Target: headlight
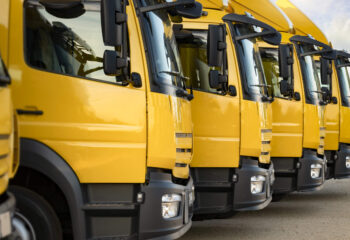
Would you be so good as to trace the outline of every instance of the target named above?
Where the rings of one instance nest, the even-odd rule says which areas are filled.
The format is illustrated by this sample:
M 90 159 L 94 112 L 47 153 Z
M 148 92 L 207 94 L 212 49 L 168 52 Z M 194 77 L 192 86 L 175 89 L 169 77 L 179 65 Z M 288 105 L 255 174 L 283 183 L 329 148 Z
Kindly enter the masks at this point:
M 172 218 L 178 216 L 179 212 L 179 209 L 181 201 L 181 195 L 177 194 L 166 194 L 162 196 L 162 215 L 164 219 L 167 219 Z
M 263 192 L 264 188 L 264 184 L 266 180 L 267 179 L 263 176 L 260 175 L 256 176 L 252 176 L 251 179 L 251 193 L 253 194 L 257 194 Z
M 322 165 L 320 164 L 312 164 L 311 166 L 311 170 L 310 172 L 311 178 L 319 178 L 321 174 Z
M 346 156 L 346 161 L 345 162 L 346 168 L 350 168 L 350 156 Z
M 195 200 L 195 189 L 193 185 L 192 190 L 189 194 L 189 206 L 192 206 Z

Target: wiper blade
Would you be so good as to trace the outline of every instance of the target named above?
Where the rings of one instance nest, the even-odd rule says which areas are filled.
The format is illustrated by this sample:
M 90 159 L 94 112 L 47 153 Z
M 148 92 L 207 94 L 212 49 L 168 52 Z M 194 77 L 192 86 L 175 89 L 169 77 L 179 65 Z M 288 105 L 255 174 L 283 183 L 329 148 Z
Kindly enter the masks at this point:
M 254 85 L 249 85 L 251 86 L 263 88 L 264 87 L 271 88 L 272 86 L 271 85 L 263 84 L 256 84 Z
M 313 92 L 323 94 L 326 92 L 320 91 L 310 91 Z
M 337 65 L 337 68 L 347 67 L 350 66 L 350 63 L 344 63 L 346 64 L 341 64 Z
M 191 5 L 195 4 L 195 0 L 177 0 L 179 1 L 172 2 L 168 2 L 152 5 L 150 6 L 140 7 L 139 10 L 142 14 L 143 13 L 158 10 L 162 9 L 166 9 L 173 8 L 180 5 Z
M 188 80 L 191 78 L 183 76 L 180 72 L 170 71 L 161 71 L 158 73 L 163 73 L 173 76 L 179 77 L 183 80 Z

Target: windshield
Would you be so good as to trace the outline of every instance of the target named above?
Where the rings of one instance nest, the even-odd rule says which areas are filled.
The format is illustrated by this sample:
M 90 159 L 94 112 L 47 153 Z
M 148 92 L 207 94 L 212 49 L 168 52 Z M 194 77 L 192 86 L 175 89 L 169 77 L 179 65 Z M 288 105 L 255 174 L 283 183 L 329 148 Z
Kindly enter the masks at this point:
M 265 76 L 267 81 L 267 85 L 272 86 L 268 89 L 269 95 L 276 97 L 285 97 L 281 94 L 280 89 L 280 81 L 284 79 L 280 77 L 279 72 L 279 66 L 278 49 L 276 48 L 260 48 L 261 59 L 262 59 L 264 70 Z
M 208 92 L 221 94 L 223 93 L 222 89 L 214 89 L 210 87 L 209 82 L 209 76 L 210 70 L 214 70 L 213 69 L 221 71 L 221 67 L 210 67 L 207 62 L 207 37 L 208 31 L 204 30 L 196 31 L 198 30 L 191 30 L 192 37 L 188 39 L 181 39 L 177 40 L 179 48 L 184 74 L 189 78 L 190 84 L 194 89 L 203 91 Z
M 244 98 L 251 100 L 256 100 L 263 95 L 267 95 L 267 86 L 266 82 L 263 68 L 258 48 L 256 44 L 256 38 L 250 39 L 245 39 L 237 41 L 237 49 L 239 58 L 239 62 L 241 70 L 241 74 L 243 81 L 243 86 Z M 253 28 L 248 25 L 242 24 L 235 24 L 233 28 L 234 30 L 234 35 L 239 36 L 245 35 L 250 33 L 255 32 Z
M 341 94 L 342 98 L 342 105 L 350 107 L 350 67 L 348 67 L 344 66 L 344 67 L 337 68 L 338 78 L 340 85 Z M 338 59 L 337 61 L 337 65 L 343 64 L 346 62 L 342 59 L 343 60 Z
M 143 28 L 146 38 L 146 42 L 149 55 L 149 62 L 153 75 L 153 90 L 157 91 L 166 92 L 170 91 L 169 86 L 183 87 L 181 76 L 182 76 L 182 71 L 180 59 L 174 34 L 172 28 L 171 22 L 168 15 L 167 10 L 157 10 L 155 11 L 143 13 Z M 162 3 L 162 1 L 152 0 L 141 0 L 141 6 L 147 6 Z
M 317 69 L 315 61 L 312 55 L 309 55 L 301 57 L 301 66 L 303 74 L 303 78 L 305 93 L 307 100 L 307 102 L 314 104 L 316 104 L 322 99 L 321 84 L 320 76 Z M 315 49 L 313 45 L 300 45 L 300 53 L 315 51 Z

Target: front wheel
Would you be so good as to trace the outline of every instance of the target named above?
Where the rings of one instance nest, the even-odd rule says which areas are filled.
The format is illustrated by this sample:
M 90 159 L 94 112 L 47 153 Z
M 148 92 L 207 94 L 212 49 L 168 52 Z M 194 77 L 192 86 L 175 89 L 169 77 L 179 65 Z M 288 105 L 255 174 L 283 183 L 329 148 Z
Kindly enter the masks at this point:
M 61 225 L 58 218 L 53 209 L 50 205 L 46 200 L 36 193 L 28 189 L 18 186 L 11 186 L 10 191 L 15 195 L 16 199 L 16 210 L 13 222 L 16 237 L 13 239 L 24 240 L 62 240 L 62 232 Z

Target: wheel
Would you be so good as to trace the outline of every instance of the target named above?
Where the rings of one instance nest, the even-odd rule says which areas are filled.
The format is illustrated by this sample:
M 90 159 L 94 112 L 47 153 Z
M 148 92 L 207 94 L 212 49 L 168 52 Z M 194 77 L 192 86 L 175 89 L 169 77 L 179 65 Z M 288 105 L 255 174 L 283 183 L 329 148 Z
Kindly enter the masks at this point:
M 61 226 L 59 220 L 50 204 L 46 200 L 36 193 L 32 191 L 22 187 L 18 186 L 10 186 L 10 191 L 15 195 L 16 199 L 16 210 L 13 222 L 16 237 L 13 239 L 20 240 L 62 240 L 62 231 Z

